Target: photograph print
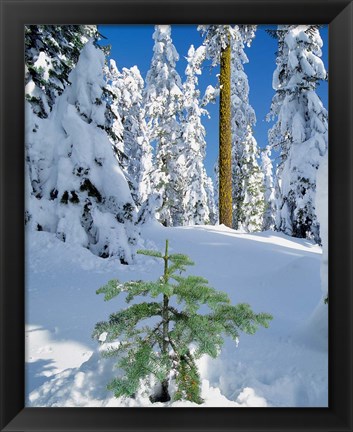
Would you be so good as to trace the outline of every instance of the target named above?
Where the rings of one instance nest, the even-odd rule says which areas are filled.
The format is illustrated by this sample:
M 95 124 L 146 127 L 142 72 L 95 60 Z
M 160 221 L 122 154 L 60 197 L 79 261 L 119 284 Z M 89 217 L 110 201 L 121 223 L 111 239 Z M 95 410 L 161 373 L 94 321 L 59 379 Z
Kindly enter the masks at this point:
M 328 407 L 328 26 L 324 25 L 25 25 L 25 301 L 25 407 L 207 407 Z

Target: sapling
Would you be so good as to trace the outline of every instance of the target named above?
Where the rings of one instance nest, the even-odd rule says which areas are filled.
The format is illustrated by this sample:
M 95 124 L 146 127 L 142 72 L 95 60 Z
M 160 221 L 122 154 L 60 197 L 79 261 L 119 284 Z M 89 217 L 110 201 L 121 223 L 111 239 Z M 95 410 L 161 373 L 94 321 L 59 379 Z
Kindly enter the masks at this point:
M 105 342 L 118 342 L 102 353 L 106 356 L 118 356 L 117 367 L 124 371 L 124 375 L 113 379 L 107 387 L 118 397 L 125 396 L 134 397 L 143 379 L 148 379 L 152 374 L 160 384 L 158 393 L 150 396 L 151 401 L 168 402 L 171 398 L 169 387 L 170 381 L 174 378 L 176 389 L 172 400 L 187 400 L 198 404 L 202 404 L 200 378 L 196 362 L 202 355 L 207 354 L 213 358 L 217 357 L 224 342 L 224 336 L 228 336 L 237 341 L 240 332 L 254 334 L 259 326 L 268 327 L 272 316 L 266 313 L 255 314 L 248 304 L 231 305 L 227 294 L 216 290 L 208 285 L 208 281 L 202 277 L 193 275 L 181 276 L 187 267 L 194 264 L 185 254 L 169 254 L 167 239 L 164 253 L 152 250 L 141 250 L 137 253 L 161 259 L 164 264 L 164 273 L 156 282 L 132 281 L 121 283 L 117 280 L 112 280 L 98 290 L 96 294 L 104 294 L 105 301 L 110 300 L 122 293 L 126 293 L 126 301 L 129 305 L 138 296 L 150 297 L 154 301 L 134 303 L 127 308 L 111 314 L 108 321 L 97 323 L 92 336 L 99 340 L 102 334 L 106 335 Z M 203 304 L 203 312 L 199 310 Z

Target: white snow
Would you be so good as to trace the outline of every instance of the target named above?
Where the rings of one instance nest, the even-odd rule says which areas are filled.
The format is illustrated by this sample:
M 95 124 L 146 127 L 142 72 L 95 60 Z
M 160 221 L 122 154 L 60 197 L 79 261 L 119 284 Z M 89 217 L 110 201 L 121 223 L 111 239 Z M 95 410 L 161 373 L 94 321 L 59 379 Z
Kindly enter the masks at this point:
M 77 64 L 70 74 L 69 78 L 71 85 L 58 97 L 48 118 L 40 119 L 32 111 L 28 101 L 26 105 L 26 122 L 27 198 L 26 209 L 28 217 L 28 225 L 34 230 L 38 229 L 53 232 L 64 241 L 71 242 L 86 247 L 98 255 L 118 255 L 126 262 L 132 261 L 134 246 L 138 238 L 137 228 L 133 225 L 136 211 L 127 181 L 114 155 L 111 143 L 106 132 L 102 128 L 104 124 L 105 102 L 101 100 L 104 82 L 103 69 L 105 55 L 90 42 L 83 49 Z
M 264 224 L 265 201 L 264 192 L 264 175 L 260 169 L 258 160 L 259 148 L 256 140 L 253 135 L 253 128 L 256 123 L 256 117 L 255 112 L 249 102 L 249 85 L 248 78 L 244 71 L 244 64 L 249 62 L 244 50 L 245 45 L 249 45 L 255 36 L 256 26 L 248 25 L 238 25 L 234 30 L 236 37 L 232 44 L 231 87 L 231 106 L 232 112 L 231 116 L 232 138 L 232 191 L 233 213 L 233 228 L 251 232 L 260 231 Z
M 149 141 L 149 130 L 146 123 L 144 101 L 143 95 L 144 89 L 144 81 L 136 65 L 128 69 L 124 67 L 120 73 L 114 60 L 110 60 L 110 66 L 105 68 L 105 72 L 108 83 L 107 88 L 115 97 L 111 107 L 117 118 L 114 122 L 113 128 L 116 135 L 122 139 L 116 140 L 113 144 L 121 152 L 125 155 L 120 162 L 124 170 L 124 174 L 128 180 L 139 203 L 144 203 L 152 192 L 151 175 L 153 171 L 152 154 L 152 147 Z
M 278 119 L 269 132 L 269 146 L 263 151 L 261 169 L 259 163 L 260 152 L 252 130 L 256 120 L 255 112 L 249 103 L 249 83 L 243 67 L 248 60 L 245 50 L 255 36 L 256 25 L 204 25 L 197 27 L 205 39 L 199 48 L 189 47 L 184 84 L 176 68 L 180 56 L 172 42 L 170 25 L 157 25 L 153 34 L 154 44 L 151 66 L 145 82 L 137 66 L 119 69 L 114 59 L 107 65 L 103 54 L 88 37 L 66 86 L 51 74 L 56 59 L 43 52 L 36 52 L 33 65 L 44 80 L 59 86 L 51 98 L 26 73 L 26 322 L 26 406 L 34 407 L 328 407 L 328 307 L 324 302 L 328 289 L 328 205 L 327 112 L 315 91 L 318 81 L 327 78 L 321 55 L 322 41 L 317 27 L 287 25 L 279 26 L 279 48 L 273 80 L 275 94 L 268 119 Z M 107 319 L 111 313 L 126 308 L 125 293 L 106 303 L 95 291 L 112 279 L 119 279 L 119 288 L 128 280 L 160 280 L 164 265 L 153 257 L 136 254 L 138 248 L 163 250 L 167 238 L 171 253 L 186 253 L 196 264 L 187 273 L 205 277 L 213 287 L 227 293 L 232 304 L 248 303 L 255 312 L 266 312 L 274 315 L 268 329 L 262 328 L 253 335 L 241 335 L 234 341 L 227 337 L 216 360 L 206 355 L 197 360 L 203 404 L 172 400 L 177 384 L 171 379 L 169 388 L 172 399 L 169 403 L 151 403 L 151 387 L 160 385 L 153 377 L 142 382 L 133 398 L 116 398 L 107 388 L 107 383 L 124 372 L 116 367 L 116 358 L 102 356 L 107 350 L 123 346 L 126 341 L 112 340 L 102 330 L 94 341 L 91 336 L 96 323 Z M 245 212 L 241 219 L 235 218 L 234 230 L 223 225 L 212 225 L 217 219 L 213 184 L 203 165 L 206 148 L 205 130 L 200 117 L 208 114 L 205 107 L 219 95 L 220 89 L 208 86 L 202 98 L 197 84 L 206 58 L 215 66 L 220 61 L 219 50 L 229 44 L 232 39 L 232 111 L 234 203 L 240 202 Z M 280 151 L 281 158 L 274 184 L 271 150 Z M 289 237 L 298 233 L 308 239 Z M 272 232 L 273 225 L 284 233 Z
M 151 174 L 153 188 L 162 198 L 162 204 L 157 213 L 157 218 L 165 225 L 179 225 L 182 214 L 181 197 L 185 190 L 183 183 L 183 174 L 186 169 L 185 163 L 181 164 L 182 160 L 178 157 L 183 151 L 182 133 L 180 119 L 183 109 L 183 95 L 181 78 L 176 69 L 176 63 L 180 58 L 172 42 L 170 26 L 162 26 L 156 25 L 153 35 L 154 45 L 154 54 L 151 61 L 151 65 L 146 77 L 145 100 L 146 117 L 150 136 L 150 140 L 156 149 L 154 161 L 154 170 Z
M 196 264 L 189 273 L 206 277 L 214 288 L 228 292 L 233 304 L 247 301 L 256 312 L 270 312 L 274 318 L 268 329 L 261 329 L 254 335 L 241 335 L 239 346 L 227 338 L 219 357 L 214 360 L 206 356 L 200 359 L 199 366 L 202 382 L 202 396 L 205 401 L 200 407 L 328 407 L 327 305 L 321 308 L 319 315 L 315 312 L 322 299 L 320 279 L 321 248 L 308 240 L 296 239 L 271 231 L 255 234 L 242 233 L 222 226 L 208 226 L 165 228 L 153 220 L 143 226 L 141 234 L 144 239 L 146 248 L 162 249 L 165 239 L 169 239 L 171 252 L 187 253 Z M 100 352 L 104 346 L 104 333 L 100 338 L 100 346 L 90 337 L 96 322 L 107 319 L 109 313 L 126 306 L 122 296 L 107 302 L 95 294 L 96 290 L 110 279 L 117 278 L 122 282 L 134 279 L 156 280 L 162 272 L 160 262 L 154 258 L 138 255 L 134 265 L 122 265 L 118 258 L 102 259 L 76 244 L 62 242 L 49 232 L 27 230 L 26 291 L 27 295 L 26 324 L 27 406 L 126 407 L 139 406 L 162 407 L 199 406 L 188 402 L 150 403 L 146 387 L 142 387 L 135 399 L 125 398 L 116 399 L 106 388 L 107 383 L 119 372 L 114 367 L 115 359 L 101 357 Z
M 211 178 L 207 177 L 206 170 L 204 166 L 204 160 L 206 153 L 206 142 L 205 138 L 206 132 L 201 120 L 202 115 L 208 115 L 208 112 L 203 108 L 199 108 L 202 103 L 200 100 L 200 92 L 197 87 L 198 83 L 197 75 L 201 74 L 201 69 L 204 58 L 205 47 L 202 46 L 195 50 L 193 45 L 190 46 L 186 59 L 188 63 L 185 71 L 186 79 L 183 85 L 184 99 L 184 118 L 182 124 L 182 135 L 183 143 L 182 154 L 179 159 L 184 158 L 180 164 L 183 169 L 179 177 L 183 177 L 181 182 L 184 188 L 180 205 L 182 209 L 182 214 L 179 218 L 180 222 L 179 225 L 201 225 L 215 222 L 214 190 Z M 211 90 L 206 88 L 206 92 Z
M 273 164 L 271 158 L 271 149 L 268 145 L 265 149 L 262 149 L 261 156 L 261 168 L 264 178 L 264 189 L 265 209 L 263 221 L 263 230 L 273 229 L 275 220 L 275 193 L 273 175 Z
M 318 218 L 320 225 L 320 231 L 321 239 L 323 247 L 323 253 L 321 271 L 322 290 L 325 296 L 328 290 L 328 173 L 328 153 L 322 158 L 320 166 L 318 170 L 317 181 L 316 208 Z
M 315 206 L 316 198 L 316 182 L 317 170 L 328 147 L 328 114 L 321 101 L 315 92 L 318 83 L 327 76 L 321 57 L 322 40 L 317 28 L 304 25 L 299 26 L 287 25 L 281 25 L 277 27 L 281 33 L 279 37 L 279 48 L 276 61 L 277 67 L 273 77 L 273 88 L 277 91 L 272 101 L 271 110 L 268 119 L 278 119 L 268 133 L 269 145 L 276 150 L 280 150 L 280 161 L 276 170 L 276 229 L 297 237 L 306 237 L 314 238 L 316 242 L 320 242 L 320 235 Z

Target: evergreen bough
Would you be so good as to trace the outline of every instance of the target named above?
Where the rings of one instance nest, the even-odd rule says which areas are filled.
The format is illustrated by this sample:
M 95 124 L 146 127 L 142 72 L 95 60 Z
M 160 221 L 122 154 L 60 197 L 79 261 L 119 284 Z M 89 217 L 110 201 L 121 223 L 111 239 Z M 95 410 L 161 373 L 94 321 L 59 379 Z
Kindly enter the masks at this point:
M 161 385 L 159 393 L 150 397 L 151 401 L 168 402 L 171 398 L 169 392 L 169 379 L 175 377 L 176 389 L 173 400 L 186 400 L 202 404 L 200 376 L 195 361 L 206 353 L 213 358 L 217 357 L 224 342 L 225 335 L 237 340 L 240 332 L 254 334 L 259 326 L 268 327 L 272 316 L 266 313 L 255 314 L 248 304 L 231 305 L 227 294 L 216 290 L 208 285 L 208 281 L 202 277 L 190 275 L 185 277 L 180 275 L 187 267 L 194 264 L 186 254 L 169 254 L 167 239 L 164 253 L 152 250 L 139 250 L 138 253 L 164 260 L 164 273 L 156 282 L 132 281 L 121 283 L 117 280 L 111 280 L 105 285 L 97 290 L 97 294 L 104 294 L 104 300 L 108 301 L 122 293 L 126 293 L 126 301 L 129 305 L 137 296 L 149 296 L 156 301 L 135 303 L 127 308 L 111 314 L 108 321 L 97 323 L 93 333 L 94 338 L 99 339 L 102 333 L 106 334 L 105 342 L 113 342 L 119 339 L 119 345 L 104 351 L 103 356 L 118 356 L 117 366 L 125 372 L 123 376 L 113 379 L 107 387 L 118 397 L 126 396 L 133 397 L 138 390 L 141 380 L 153 375 Z M 207 305 L 208 313 L 200 314 L 199 310 L 202 305 Z M 143 320 L 154 318 L 154 324 L 144 324 Z

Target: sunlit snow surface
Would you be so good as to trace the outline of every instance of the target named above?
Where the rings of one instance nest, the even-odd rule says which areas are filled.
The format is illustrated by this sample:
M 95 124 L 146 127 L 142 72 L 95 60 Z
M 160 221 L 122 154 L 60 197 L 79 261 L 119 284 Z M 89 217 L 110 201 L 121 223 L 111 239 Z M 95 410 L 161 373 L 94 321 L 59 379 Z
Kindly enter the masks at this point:
M 323 293 L 320 287 L 321 248 L 307 241 L 272 232 L 249 234 L 234 231 L 223 226 L 207 226 L 176 228 L 165 228 L 156 223 L 150 223 L 142 232 L 146 248 L 162 249 L 166 238 L 170 241 L 171 252 L 187 253 L 196 264 L 189 272 L 207 278 L 212 286 L 228 293 L 233 303 L 248 302 L 256 312 L 266 311 L 274 315 L 269 329 L 260 329 L 254 336 L 240 335 L 238 346 L 228 338 L 217 360 L 205 357 L 199 361 L 202 383 L 202 396 L 206 401 L 201 407 L 221 406 L 228 407 L 328 407 L 328 381 L 327 306 L 323 304 Z M 105 386 L 117 372 L 114 368 L 115 359 L 101 359 L 99 344 L 90 338 L 95 322 L 108 319 L 108 314 L 126 305 L 121 297 L 105 303 L 94 291 L 111 279 L 116 278 L 122 281 L 134 279 L 156 279 L 162 272 L 161 263 L 152 257 L 137 256 L 135 265 L 125 266 L 116 260 L 99 258 L 84 248 L 59 241 L 52 233 L 32 232 L 27 234 L 26 311 L 26 394 L 27 406 L 77 407 L 132 406 L 199 406 L 188 402 L 163 403 L 151 404 L 146 389 L 141 389 L 134 399 L 115 399 Z

